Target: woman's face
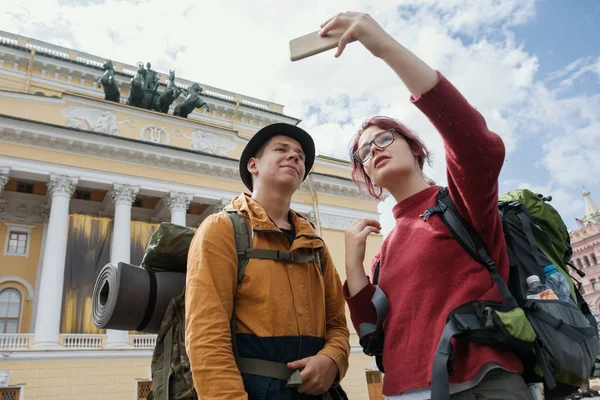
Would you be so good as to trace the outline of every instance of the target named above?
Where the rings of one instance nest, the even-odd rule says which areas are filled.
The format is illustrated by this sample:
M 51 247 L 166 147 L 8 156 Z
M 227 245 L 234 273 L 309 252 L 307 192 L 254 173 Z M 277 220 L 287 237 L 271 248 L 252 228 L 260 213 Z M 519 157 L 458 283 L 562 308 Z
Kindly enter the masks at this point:
M 421 174 L 421 171 L 411 149 L 403 136 L 395 132 L 386 131 L 377 126 L 369 126 L 362 134 L 358 142 L 358 148 L 363 157 L 365 154 L 368 158 L 363 164 L 364 169 L 374 185 L 382 188 L 387 189 L 400 179 L 405 179 L 409 177 L 413 174 Z M 370 143 L 370 150 L 360 148 Z M 377 144 L 371 143 L 374 139 Z

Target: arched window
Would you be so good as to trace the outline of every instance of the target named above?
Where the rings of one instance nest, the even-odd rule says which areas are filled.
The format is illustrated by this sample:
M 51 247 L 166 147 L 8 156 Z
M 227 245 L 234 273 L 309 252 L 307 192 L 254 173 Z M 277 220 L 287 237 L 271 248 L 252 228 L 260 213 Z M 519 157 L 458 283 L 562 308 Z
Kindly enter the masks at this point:
M 591 255 L 592 261 L 594 265 L 597 265 L 598 263 L 595 253 L 592 253 Z
M 22 297 L 19 291 L 13 288 L 9 288 L 1 291 L 0 294 L 0 334 L 9 333 L 19 333 L 19 326 L 21 310 L 21 301 Z
M 582 269 L 583 267 L 581 260 L 582 259 L 577 258 L 579 259 L 576 259 L 576 263 L 578 267 L 578 268 Z
M 586 266 L 586 267 L 590 267 L 590 262 L 588 256 L 584 256 L 584 262 Z

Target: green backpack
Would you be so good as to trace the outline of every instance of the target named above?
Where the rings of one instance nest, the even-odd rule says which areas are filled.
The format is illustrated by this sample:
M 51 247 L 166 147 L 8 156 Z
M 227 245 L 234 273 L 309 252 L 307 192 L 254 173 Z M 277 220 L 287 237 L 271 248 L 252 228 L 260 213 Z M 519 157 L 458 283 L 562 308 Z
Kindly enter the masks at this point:
M 512 191 L 499 198 L 499 207 L 510 263 L 508 286 L 501 278 L 485 244 L 478 234 L 459 213 L 446 188 L 439 190 L 436 206 L 426 210 L 422 215 L 425 221 L 437 213 L 464 249 L 489 272 L 503 299 L 503 303 L 480 301 L 470 302 L 456 308 L 447 318 L 447 323 L 440 339 L 434 359 L 431 386 L 432 400 L 449 400 L 449 375 L 452 371 L 454 349 L 450 339 L 502 347 L 519 355 L 524 363 L 524 378 L 527 383 L 544 382 L 545 399 L 562 398 L 576 391 L 592 375 L 599 349 L 597 322 L 568 272 L 567 264 L 584 276 L 570 261 L 572 254 L 568 230 L 558 212 L 548 203 L 551 199 L 524 189 Z M 536 275 L 545 283 L 544 267 L 554 264 L 567 280 L 573 304 L 557 300 L 532 300 L 527 298 L 528 286 L 527 277 Z M 376 357 L 382 370 L 382 335 L 376 335 L 387 311 L 385 296 L 377 285 L 373 301 L 378 313 L 378 324 L 365 325 L 360 336 L 365 353 Z M 376 286 L 379 270 L 377 265 L 373 282 Z
M 185 345 L 185 290 L 180 295 L 172 299 L 166 310 L 159 329 L 151 363 L 152 386 L 146 400 L 194 400 L 198 399 L 194 386 L 190 364 Z M 318 262 L 321 266 L 321 273 L 324 273 L 319 251 L 294 252 L 252 248 L 252 231 L 245 217 L 235 211 L 223 211 L 228 215 L 233 225 L 238 261 L 237 290 L 241 287 L 246 266 L 250 258 L 269 259 L 291 263 Z M 299 372 L 288 369 L 286 364 L 263 360 L 239 358 L 235 338 L 235 299 L 231 322 L 232 347 L 238 368 L 242 373 L 250 373 L 288 381 L 288 386 L 297 386 L 301 384 Z M 163 223 L 163 232 L 170 232 L 170 238 L 161 239 L 160 227 L 150 240 L 153 248 L 162 248 L 164 252 L 168 246 L 177 253 L 176 268 L 181 270 L 182 263 L 177 261 L 182 258 L 182 254 L 186 255 L 194 233 L 193 229 Z M 163 270 L 168 268 L 166 261 L 169 257 L 150 252 L 153 260 L 161 261 Z M 178 231 L 179 240 L 170 240 L 176 235 Z

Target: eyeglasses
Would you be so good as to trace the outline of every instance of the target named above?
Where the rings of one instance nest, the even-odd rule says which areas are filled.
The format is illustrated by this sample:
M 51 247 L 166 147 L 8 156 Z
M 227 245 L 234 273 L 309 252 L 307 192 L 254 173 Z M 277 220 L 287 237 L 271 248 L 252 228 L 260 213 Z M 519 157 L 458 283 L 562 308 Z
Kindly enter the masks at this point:
M 353 154 L 354 159 L 359 163 L 363 164 L 368 161 L 371 156 L 371 151 L 373 144 L 379 148 L 384 148 L 390 146 L 394 141 L 394 129 L 390 127 L 390 129 L 377 133 L 371 141 L 365 144 L 356 150 Z

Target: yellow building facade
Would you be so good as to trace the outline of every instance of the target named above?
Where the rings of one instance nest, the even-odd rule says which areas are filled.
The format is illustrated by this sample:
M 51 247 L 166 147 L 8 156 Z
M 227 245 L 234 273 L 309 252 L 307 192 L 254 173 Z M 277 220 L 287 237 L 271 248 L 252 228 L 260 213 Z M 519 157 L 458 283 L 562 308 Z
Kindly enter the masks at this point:
M 168 114 L 125 105 L 137 67 L 114 62 L 115 78 L 120 90 L 120 102 L 107 101 L 97 82 L 104 72 L 103 58 L 0 31 L 0 243 L 4 247 L 0 251 L 0 399 L 90 399 L 144 400 L 149 388 L 150 361 L 156 337 L 148 334 L 97 329 L 91 320 L 92 292 L 96 275 L 106 262 L 124 261 L 139 265 L 149 235 L 163 220 L 196 228 L 206 216 L 218 211 L 244 189 L 238 175 L 238 159 L 247 141 L 261 127 L 274 122 L 300 123 L 299 119 L 286 115 L 281 105 L 202 84 L 201 96 L 209 108 L 197 108 L 186 118 L 172 116 L 172 110 L 183 98 L 174 101 Z M 312 220 L 328 245 L 341 277 L 345 280 L 343 229 L 359 217 L 378 218 L 377 203 L 361 195 L 351 180 L 349 162 L 319 154 L 307 180 L 293 199 L 292 207 Z M 352 326 L 350 370 L 342 383 L 352 400 L 379 398 L 376 387 L 382 376 L 372 372 L 372 360 L 363 354 Z M 378 235 L 369 239 L 367 257 L 372 257 L 383 239 Z M 187 88 L 194 83 L 176 77 L 177 86 Z M 168 76 L 161 73 L 159 91 L 165 88 Z

